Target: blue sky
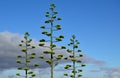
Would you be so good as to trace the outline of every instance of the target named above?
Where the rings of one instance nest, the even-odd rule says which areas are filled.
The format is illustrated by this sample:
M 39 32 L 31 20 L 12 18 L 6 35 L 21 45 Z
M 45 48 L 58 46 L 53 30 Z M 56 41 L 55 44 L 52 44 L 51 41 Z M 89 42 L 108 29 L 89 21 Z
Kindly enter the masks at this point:
M 80 47 L 85 54 L 90 57 L 95 58 L 93 59 L 104 61 L 106 65 L 106 67 L 110 68 L 114 67 L 112 68 L 120 67 L 120 62 L 117 61 L 120 57 L 120 35 L 119 37 L 120 31 L 120 1 L 118 0 L 70 0 L 0 0 L 0 32 L 9 31 L 7 32 L 22 34 L 27 31 L 30 32 L 32 38 L 38 40 L 43 36 L 40 34 L 41 30 L 39 27 L 44 24 L 44 20 L 46 19 L 44 16 L 45 12 L 48 11 L 49 5 L 51 1 L 54 1 L 56 5 L 56 10 L 60 13 L 57 15 L 63 19 L 64 20 L 57 22 L 62 25 L 62 29 L 60 33 L 65 35 L 65 38 L 62 44 L 61 42 L 60 45 L 65 45 L 69 42 L 68 39 L 72 36 L 70 35 L 75 34 L 78 40 L 81 42 Z M 91 68 L 93 66 L 88 66 L 89 69 L 89 67 Z

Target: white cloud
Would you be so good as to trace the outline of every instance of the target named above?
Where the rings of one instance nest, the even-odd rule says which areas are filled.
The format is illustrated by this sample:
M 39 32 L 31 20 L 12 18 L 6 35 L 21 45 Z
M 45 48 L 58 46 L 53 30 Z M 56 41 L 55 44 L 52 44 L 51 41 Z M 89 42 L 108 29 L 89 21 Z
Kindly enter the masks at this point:
M 16 66 L 16 62 L 15 62 L 17 58 L 17 55 L 21 53 L 20 48 L 19 46 L 18 48 L 18 43 L 19 45 L 21 38 L 22 40 L 22 36 L 18 34 L 9 32 L 0 32 L 0 59 L 1 65 L 0 63 L 0 68 L 4 68 L 2 69 L 7 68 L 15 67 Z M 89 63 L 95 64 L 98 65 L 104 64 L 104 62 L 102 61 L 96 60 L 85 55 L 84 59 L 83 57 L 84 62 Z M 34 40 L 33 40 L 32 44 L 37 46 L 37 48 L 36 47 L 35 52 L 39 53 L 40 56 L 41 52 L 41 51 L 45 50 L 45 48 L 41 48 L 36 45 L 38 45 L 38 42 Z M 46 66 L 44 62 L 40 62 L 43 63 L 41 65 L 42 67 L 46 67 Z M 62 50 L 64 55 L 68 55 L 67 54 L 66 52 Z M 60 51 L 56 52 L 58 53 L 62 52 Z M 40 61 L 39 59 L 38 63 Z M 46 57 L 48 57 L 47 55 Z
M 112 68 L 105 67 L 107 68 L 103 68 L 100 70 L 105 71 L 105 73 L 104 78 L 120 78 L 120 67 L 110 67 Z
M 15 71 L 16 73 L 16 69 L 6 69 L 2 71 L 0 71 L 0 78 L 10 78 L 14 77 L 15 78 L 15 73 L 16 75 Z
M 88 73 L 91 74 L 89 73 L 94 74 L 96 75 L 93 75 L 93 76 L 97 75 L 96 76 L 96 77 L 100 75 L 101 77 L 99 78 L 103 77 L 101 78 L 120 78 L 120 67 L 111 67 L 101 66 L 103 67 L 99 66 L 96 68 L 92 67 L 89 71 Z M 89 78 L 91 76 L 90 74 Z
M 2 73 L 0 73 L 2 77 L 0 77 L 1 78 L 8 78 L 7 76 L 9 76 L 9 72 L 16 72 L 17 70 L 14 71 L 14 70 L 10 68 L 14 68 L 17 67 L 16 60 L 17 60 L 17 56 L 20 52 L 21 54 L 20 48 L 18 46 L 19 43 L 22 38 L 22 35 L 16 34 L 17 33 L 5 32 L 0 32 L 0 63 L 1 61 L 0 68 L 1 70 L 5 70 L 0 72 Z M 39 74 L 41 77 L 39 78 L 49 78 L 46 76 L 49 76 L 49 69 L 48 65 L 43 61 L 37 60 L 33 62 L 37 62 L 40 63 L 40 67 L 39 71 L 38 69 L 35 70 L 37 73 L 40 72 Z M 89 64 L 93 64 L 99 66 L 104 65 L 105 63 L 104 61 L 96 60 L 92 58 L 87 56 L 86 54 L 85 57 L 83 59 L 85 63 Z M 38 46 L 38 42 L 35 40 L 33 40 L 32 44 L 37 46 L 36 50 L 33 51 L 37 52 L 40 55 L 43 50 L 45 50 L 45 48 L 42 48 L 38 47 L 37 44 Z M 62 73 L 64 72 L 57 70 L 61 68 L 57 67 L 59 68 L 55 70 L 56 75 L 55 75 L 56 77 L 54 78 L 63 78 L 62 74 L 64 74 Z M 63 50 L 64 55 L 66 55 L 68 54 L 64 51 Z M 61 64 L 66 62 L 61 61 Z M 57 51 L 57 53 L 61 52 L 62 51 Z M 6 77 L 5 75 L 3 74 L 6 74 Z M 11 75 L 10 75 L 11 77 L 13 76 Z M 46 57 L 48 57 L 47 55 Z

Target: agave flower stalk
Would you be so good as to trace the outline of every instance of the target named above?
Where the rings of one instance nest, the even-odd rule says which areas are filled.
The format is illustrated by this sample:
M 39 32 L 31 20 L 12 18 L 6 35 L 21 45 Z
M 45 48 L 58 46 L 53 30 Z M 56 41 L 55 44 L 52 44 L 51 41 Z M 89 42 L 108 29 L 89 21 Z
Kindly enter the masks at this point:
M 45 22 L 46 25 L 50 25 L 48 26 L 42 26 L 39 28 L 43 29 L 42 34 L 47 36 L 48 38 L 49 36 L 49 40 L 43 39 L 40 40 L 39 46 L 49 48 L 49 50 L 48 51 L 44 51 L 43 54 L 49 55 L 47 56 L 51 58 L 47 58 L 46 63 L 49 64 L 50 68 L 51 68 L 50 73 L 51 74 L 50 78 L 55 78 L 53 77 L 54 75 L 54 67 L 59 64 L 58 60 L 62 59 L 63 55 L 61 54 L 57 54 L 57 56 L 55 50 L 57 50 L 55 42 L 59 42 L 63 40 L 62 39 L 65 37 L 62 35 L 57 36 L 59 37 L 54 36 L 54 33 L 59 30 L 61 30 L 61 25 L 59 24 L 53 23 L 60 20 L 63 20 L 61 18 L 57 17 L 58 12 L 56 10 L 55 12 L 55 7 L 56 7 L 54 3 L 51 3 L 50 6 L 49 10 L 51 11 L 47 12 L 46 11 L 45 17 L 46 15 L 47 19 Z M 39 56 L 40 59 L 44 59 L 45 57 L 42 55 Z M 45 45 L 46 41 L 47 42 L 51 44 L 48 46 Z M 62 46 L 61 49 L 66 49 L 65 46 Z
M 35 52 L 30 52 L 30 49 L 34 49 L 36 47 L 31 45 L 32 39 L 28 39 L 28 38 L 30 35 L 27 31 L 24 35 L 24 40 L 21 40 L 21 43 L 18 45 L 21 47 L 21 51 L 22 53 L 17 56 L 18 58 L 19 59 L 15 61 L 19 64 L 18 69 L 19 70 L 24 70 L 25 71 L 25 75 L 19 74 L 21 73 L 16 73 L 17 76 L 20 76 L 26 78 L 30 78 L 27 76 L 31 76 L 32 78 L 36 76 L 36 74 L 32 71 L 30 69 L 32 59 L 34 59 L 36 54 Z M 40 66 L 36 63 L 31 65 L 35 66 L 33 67 L 37 67 Z
M 68 73 L 64 73 L 64 76 L 70 76 L 72 78 L 78 78 L 82 77 L 82 73 L 81 75 L 82 69 L 80 68 L 86 66 L 86 65 L 82 63 L 82 59 L 80 59 L 84 56 L 83 55 L 81 52 L 81 50 L 80 50 L 78 45 L 81 43 L 77 41 L 79 40 L 74 39 L 77 37 L 74 35 L 73 34 L 71 40 L 70 38 L 70 43 L 67 45 L 71 47 L 71 49 L 67 49 L 67 52 L 70 54 L 69 57 L 64 58 L 64 59 L 69 60 L 73 61 L 72 62 L 72 64 L 68 64 L 63 68 L 67 70 L 72 70 L 71 74 L 72 72 L 72 74 L 69 75 Z M 77 64 L 81 66 L 79 66 L 77 68 Z M 79 57 L 78 55 L 79 53 Z M 79 69 L 78 70 L 78 68 L 79 68 Z

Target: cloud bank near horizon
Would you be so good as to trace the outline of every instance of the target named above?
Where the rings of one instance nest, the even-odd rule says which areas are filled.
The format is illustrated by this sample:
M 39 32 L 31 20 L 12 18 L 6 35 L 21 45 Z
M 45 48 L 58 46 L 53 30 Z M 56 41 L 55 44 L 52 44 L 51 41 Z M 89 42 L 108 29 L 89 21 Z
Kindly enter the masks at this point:
M 4 69 L 8 68 L 12 68 L 16 67 L 16 65 L 17 55 L 21 53 L 20 48 L 18 45 L 19 44 L 21 39 L 22 39 L 22 35 L 16 34 L 17 33 L 5 32 L 0 32 L 0 59 L 1 65 L 0 63 L 0 68 Z M 84 62 L 98 65 L 104 65 L 104 61 L 96 60 L 86 55 L 85 55 L 84 59 L 83 57 Z M 34 40 L 33 40 L 32 44 L 36 46 L 35 52 L 41 54 L 41 52 L 45 49 L 43 48 L 42 48 L 36 45 L 38 45 L 38 42 Z M 67 55 L 66 51 L 65 53 L 64 51 L 64 55 Z M 44 65 L 46 64 L 42 64 L 43 66 L 42 67 L 46 66 Z M 56 52 L 58 53 L 61 51 Z M 47 55 L 46 57 L 48 57 Z
M 18 46 L 19 43 L 22 38 L 22 35 L 15 33 L 13 33 L 5 31 L 6 32 L 0 32 L 0 62 L 1 62 L 0 66 L 0 70 L 3 70 L 1 71 L 0 72 L 1 76 L 2 75 L 6 73 L 10 72 L 9 69 L 16 68 L 17 66 L 16 62 L 17 58 L 17 55 L 21 53 L 20 48 Z M 83 57 L 84 62 L 88 64 L 92 64 L 97 66 L 101 68 L 100 69 L 99 71 L 95 70 L 91 70 L 90 72 L 102 72 L 100 71 L 105 72 L 104 78 L 120 78 L 120 74 L 119 76 L 120 71 L 120 67 L 109 68 L 105 67 L 107 68 L 102 68 L 103 65 L 103 67 L 105 66 L 105 62 L 100 60 L 97 60 L 93 58 L 86 55 L 85 55 L 84 59 Z M 49 68 L 48 66 L 45 62 L 38 60 L 35 62 L 39 62 L 41 66 L 41 70 L 44 71 L 45 71 L 45 68 L 47 72 Z M 32 44 L 35 45 L 37 46 L 37 47 L 36 48 L 35 52 L 39 53 L 40 55 L 41 53 L 41 51 L 45 49 L 40 47 L 39 47 L 36 45 L 38 45 L 38 42 L 35 40 L 34 39 Z M 46 76 L 41 73 L 40 73 L 43 77 L 41 78 L 46 77 Z M 61 71 L 57 70 L 55 71 L 59 71 L 61 74 Z M 66 62 L 61 62 L 61 64 L 64 63 Z M 63 77 L 58 77 L 61 78 Z M 66 55 L 65 53 L 64 55 Z M 12 71 L 14 71 L 13 69 Z

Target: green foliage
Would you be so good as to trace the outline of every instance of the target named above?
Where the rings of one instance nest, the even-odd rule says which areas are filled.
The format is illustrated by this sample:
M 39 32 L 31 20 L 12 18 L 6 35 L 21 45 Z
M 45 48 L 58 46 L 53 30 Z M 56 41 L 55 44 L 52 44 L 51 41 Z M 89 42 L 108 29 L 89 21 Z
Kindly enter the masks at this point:
M 70 43 L 67 45 L 70 46 L 72 49 L 67 49 L 67 51 L 70 54 L 69 57 L 66 57 L 63 59 L 68 60 L 68 59 L 71 60 L 72 64 L 68 64 L 63 68 L 67 70 L 73 70 L 71 71 L 72 74 L 69 75 L 67 73 L 64 74 L 64 76 L 68 76 L 72 78 L 76 78 L 76 77 L 82 77 L 82 75 L 80 74 L 78 74 L 82 72 L 82 69 L 77 69 L 86 66 L 85 64 L 82 64 L 82 60 L 81 59 L 83 57 L 83 54 L 78 52 L 81 52 L 81 50 L 77 48 L 79 48 L 79 44 L 80 44 L 80 42 L 78 42 L 78 40 L 75 39 L 77 37 L 75 35 L 72 35 L 72 38 L 70 39 Z M 76 64 L 78 63 L 79 67 L 77 68 Z M 78 56 L 78 55 L 80 55 Z M 76 53 L 77 53 L 77 54 Z M 79 53 L 79 54 L 78 54 Z
M 28 74 L 32 77 L 33 77 L 37 76 L 31 71 L 30 70 L 30 66 L 29 66 L 33 58 L 34 60 L 36 53 L 34 52 L 30 52 L 30 49 L 34 49 L 35 47 L 36 46 L 31 46 L 31 44 L 30 44 L 32 41 L 32 39 L 28 39 L 28 38 L 30 35 L 27 31 L 24 35 L 24 40 L 21 40 L 21 43 L 18 45 L 21 47 L 21 51 L 24 53 L 22 53 L 17 56 L 18 58 L 18 60 L 16 60 L 16 63 L 20 64 L 22 66 L 18 66 L 18 70 L 24 70 L 25 71 L 25 75 L 19 74 L 21 73 L 16 73 L 17 76 L 19 76 L 23 77 L 28 78 Z M 36 64 L 33 64 L 34 67 L 38 67 L 40 65 Z
M 44 47 L 47 49 L 42 52 L 43 54 L 38 57 L 38 58 L 42 60 L 45 59 L 45 62 L 49 65 L 51 69 L 50 70 L 50 74 L 51 74 L 50 78 L 54 78 L 54 67 L 58 65 L 59 64 L 59 60 L 63 59 L 62 58 L 67 61 L 68 60 L 72 62 L 72 64 L 68 64 L 64 66 L 64 69 L 67 70 L 71 70 L 71 73 L 73 74 L 64 73 L 64 77 L 65 76 L 73 78 L 77 78 L 82 77 L 82 73 L 81 75 L 82 70 L 81 67 L 85 67 L 86 65 L 81 62 L 83 61 L 79 58 L 81 58 L 85 55 L 83 55 L 81 50 L 77 48 L 79 48 L 80 41 L 79 43 L 78 40 L 74 39 L 77 37 L 74 35 L 73 34 L 71 40 L 70 38 L 70 43 L 67 45 L 73 49 L 66 49 L 66 46 L 62 46 L 59 48 L 58 49 L 55 43 L 55 42 L 59 42 L 63 40 L 64 36 L 62 35 L 60 35 L 56 37 L 54 33 L 57 31 L 62 29 L 60 24 L 57 24 L 54 22 L 62 20 L 60 17 L 57 17 L 58 12 L 55 9 L 56 7 L 54 3 L 51 3 L 50 6 L 49 10 L 51 11 L 46 12 L 45 17 L 48 18 L 44 21 L 45 25 L 43 25 L 40 27 L 43 31 L 42 30 L 41 34 L 46 36 L 48 37 L 47 39 L 49 40 L 43 39 L 39 40 L 39 45 L 40 47 Z M 30 69 L 31 61 L 36 58 L 35 57 L 36 53 L 34 52 L 30 52 L 30 49 L 35 49 L 36 47 L 31 45 L 32 39 L 28 39 L 28 38 L 30 35 L 27 31 L 24 35 L 24 40 L 21 40 L 19 45 L 21 48 L 21 54 L 20 54 L 16 57 L 19 59 L 15 62 L 19 64 L 18 69 L 19 70 L 24 70 L 25 72 L 25 74 L 23 75 L 19 73 L 16 73 L 17 76 L 19 76 L 23 77 L 28 78 L 28 75 L 32 77 L 31 78 L 35 77 L 37 75 L 32 71 L 30 70 L 31 68 Z M 63 54 L 58 54 L 54 51 L 58 50 L 62 50 L 62 49 L 66 50 L 69 55 L 68 57 L 63 56 Z M 36 63 L 31 65 L 35 66 L 33 67 L 37 67 L 40 65 Z M 76 66 L 77 62 L 79 66 L 79 70 Z M 76 55 L 77 51 L 79 54 L 77 54 L 79 56 L 76 56 Z M 46 43 L 49 43 L 49 45 L 46 45 Z M 43 56 L 45 55 L 49 56 L 47 57 Z
M 38 42 L 40 42 L 39 45 L 41 47 L 45 47 L 50 49 L 46 51 L 47 50 L 43 51 L 44 56 L 45 55 L 47 55 L 51 57 L 46 59 L 48 60 L 45 60 L 46 63 L 49 64 L 49 65 L 51 69 L 50 73 L 51 71 L 51 78 L 53 78 L 54 72 L 53 74 L 54 68 L 55 66 L 59 64 L 59 62 L 57 62 L 63 58 L 63 55 L 61 54 L 57 54 L 55 57 L 56 52 L 54 51 L 58 49 L 55 48 L 57 47 L 55 43 L 55 42 L 59 42 L 63 40 L 62 39 L 65 37 L 62 35 L 60 35 L 57 37 L 54 36 L 55 31 L 61 30 L 62 29 L 60 24 L 58 24 L 54 23 L 54 22 L 62 20 L 61 18 L 57 17 L 58 12 L 55 10 L 55 6 L 56 7 L 54 3 L 51 3 L 50 6 L 49 10 L 51 11 L 47 11 L 45 15 L 45 17 L 48 19 L 44 21 L 46 22 L 43 22 L 47 25 L 43 25 L 39 28 L 43 29 L 42 33 L 40 33 L 46 36 L 50 38 L 47 38 L 50 40 L 42 39 Z M 42 55 L 40 55 L 39 57 L 40 59 L 44 59 L 46 58 Z M 61 46 L 60 50 L 61 49 L 66 49 L 66 47 L 65 46 Z M 51 44 L 48 46 L 45 45 L 46 41 L 47 42 Z

